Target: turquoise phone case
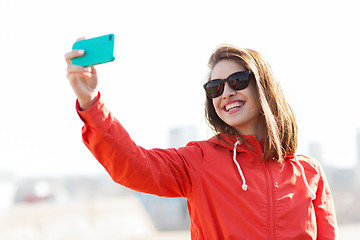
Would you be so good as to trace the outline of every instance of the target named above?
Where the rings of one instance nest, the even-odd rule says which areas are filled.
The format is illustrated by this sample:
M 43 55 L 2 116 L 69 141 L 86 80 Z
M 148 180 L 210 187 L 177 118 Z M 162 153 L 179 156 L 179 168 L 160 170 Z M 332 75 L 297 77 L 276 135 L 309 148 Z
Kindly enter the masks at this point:
M 72 59 L 72 64 L 86 67 L 113 61 L 115 60 L 115 46 L 116 40 L 114 34 L 110 34 L 102 36 L 78 41 L 73 45 L 72 49 L 84 50 L 85 52 L 84 56 L 75 58 Z

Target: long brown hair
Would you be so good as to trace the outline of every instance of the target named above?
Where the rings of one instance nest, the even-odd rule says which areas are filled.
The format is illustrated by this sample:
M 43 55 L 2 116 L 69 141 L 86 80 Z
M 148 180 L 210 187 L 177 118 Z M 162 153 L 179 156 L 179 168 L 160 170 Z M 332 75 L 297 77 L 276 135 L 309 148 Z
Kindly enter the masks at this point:
M 293 111 L 285 99 L 284 95 L 279 84 L 275 79 L 268 63 L 261 54 L 251 49 L 244 49 L 229 45 L 222 45 L 214 51 L 209 60 L 209 64 L 210 71 L 209 78 L 214 67 L 220 60 L 231 60 L 243 65 L 246 68 L 252 72 L 251 76 L 255 80 L 257 93 L 258 93 L 262 116 L 264 117 L 266 129 L 264 143 L 264 160 L 274 159 L 280 161 L 289 153 L 295 153 L 297 146 L 297 134 L 298 130 Z M 215 111 L 212 99 L 206 96 L 205 111 L 206 118 L 211 128 L 218 134 L 238 134 L 236 130 L 221 120 Z

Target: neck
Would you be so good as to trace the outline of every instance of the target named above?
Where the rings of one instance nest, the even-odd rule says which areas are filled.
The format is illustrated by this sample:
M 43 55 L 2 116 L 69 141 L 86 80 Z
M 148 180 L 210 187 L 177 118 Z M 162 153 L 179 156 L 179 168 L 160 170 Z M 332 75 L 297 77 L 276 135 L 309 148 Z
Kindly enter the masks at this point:
M 236 130 L 239 135 L 252 135 L 256 137 L 257 141 L 261 142 L 260 141 L 265 137 L 265 121 L 261 121 L 261 119 L 258 123 L 253 125 L 246 128 L 237 128 Z

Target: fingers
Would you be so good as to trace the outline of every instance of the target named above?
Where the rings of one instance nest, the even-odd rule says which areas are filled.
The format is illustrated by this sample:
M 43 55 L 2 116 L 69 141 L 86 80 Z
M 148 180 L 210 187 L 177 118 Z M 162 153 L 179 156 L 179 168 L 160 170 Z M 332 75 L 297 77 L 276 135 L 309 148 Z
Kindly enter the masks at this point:
M 83 50 L 73 50 L 73 51 L 66 53 L 65 56 L 66 63 L 69 65 L 71 64 L 71 60 L 74 58 L 83 56 L 85 53 L 85 51 Z
M 71 64 L 71 60 L 76 57 L 80 57 L 84 55 L 85 54 L 84 50 L 80 49 L 75 49 L 77 50 L 74 50 L 65 54 L 65 58 L 66 62 L 68 65 Z M 77 41 L 78 41 L 86 39 L 85 37 L 81 37 L 76 40 Z
M 70 64 L 68 67 L 67 71 L 69 72 L 67 73 L 81 73 L 90 72 L 92 71 L 91 67 L 84 67 L 77 65 Z
M 67 71 L 68 75 L 74 73 L 78 73 L 82 74 L 87 73 L 91 73 L 92 71 L 91 67 L 84 67 L 77 65 L 69 64 L 71 65 L 68 65 Z
M 66 62 L 68 65 L 71 64 L 71 60 L 76 57 L 80 57 L 84 55 L 85 54 L 84 50 L 80 49 L 75 49 L 77 50 L 74 50 L 65 54 L 65 58 Z M 85 37 L 81 37 L 76 40 L 77 41 L 78 41 L 86 39 Z
M 85 37 L 81 37 L 76 40 L 77 41 L 78 41 L 86 39 Z
M 77 75 L 78 76 L 80 75 L 90 77 L 92 76 L 92 68 L 90 67 L 84 67 L 77 65 L 69 64 L 67 70 L 67 78 L 70 80 Z

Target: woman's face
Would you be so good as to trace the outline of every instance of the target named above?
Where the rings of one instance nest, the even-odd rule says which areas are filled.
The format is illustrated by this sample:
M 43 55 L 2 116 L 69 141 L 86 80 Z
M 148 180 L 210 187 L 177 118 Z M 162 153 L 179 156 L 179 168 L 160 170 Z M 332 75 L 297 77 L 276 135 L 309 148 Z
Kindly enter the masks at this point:
M 238 91 L 234 90 L 226 83 L 225 84 L 224 91 L 222 95 L 216 98 L 213 98 L 213 105 L 218 116 L 226 123 L 235 129 L 239 135 L 255 135 L 259 141 L 264 137 L 264 121 L 262 117 L 259 100 L 254 80 L 251 80 L 247 88 Z M 211 74 L 210 79 L 225 79 L 233 73 L 247 70 L 243 65 L 231 60 L 220 60 L 214 67 Z

